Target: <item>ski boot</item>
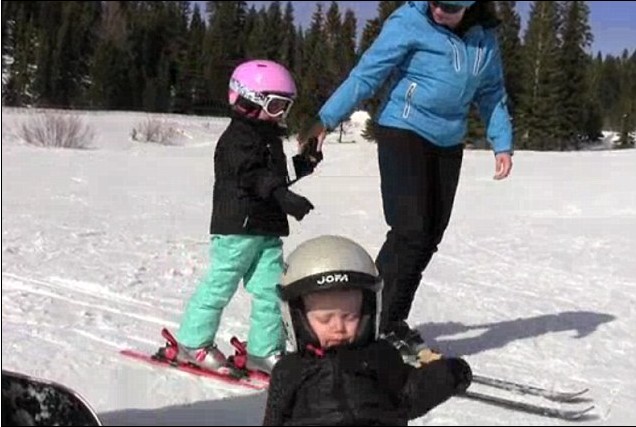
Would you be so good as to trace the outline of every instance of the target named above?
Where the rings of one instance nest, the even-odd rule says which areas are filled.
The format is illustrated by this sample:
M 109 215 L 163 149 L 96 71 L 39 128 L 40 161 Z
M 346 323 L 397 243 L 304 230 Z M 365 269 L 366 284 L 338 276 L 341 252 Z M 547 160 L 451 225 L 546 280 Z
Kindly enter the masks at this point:
M 167 340 L 166 346 L 159 349 L 157 356 L 176 363 L 183 363 L 190 364 L 202 369 L 220 372 L 225 372 L 230 370 L 226 356 L 219 350 L 215 343 L 199 348 L 192 348 L 184 346 L 178 343 L 173 335 L 166 328 L 162 332 L 163 337 Z
M 246 368 L 250 370 L 263 372 L 268 375 L 270 375 L 276 363 L 281 359 L 282 355 L 280 354 L 274 354 L 267 357 L 259 357 L 248 354 L 246 364 Z
M 266 357 L 259 357 L 247 354 L 247 342 L 243 342 L 234 336 L 231 340 L 231 344 L 235 347 L 236 351 L 234 356 L 230 356 L 229 361 L 237 368 L 253 372 L 263 378 L 267 378 L 270 376 L 274 366 L 281 358 L 283 354 L 276 354 Z

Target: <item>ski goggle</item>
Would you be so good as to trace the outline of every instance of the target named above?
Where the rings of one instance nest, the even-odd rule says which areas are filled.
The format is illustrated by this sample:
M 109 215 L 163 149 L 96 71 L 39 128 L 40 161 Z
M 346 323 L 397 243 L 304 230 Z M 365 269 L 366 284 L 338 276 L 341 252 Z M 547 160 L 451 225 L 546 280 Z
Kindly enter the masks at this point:
M 280 116 L 286 117 L 290 110 L 294 102 L 293 97 L 272 93 L 268 94 L 254 91 L 248 88 L 235 79 L 230 79 L 230 89 L 238 93 L 242 97 L 261 107 L 266 114 L 273 118 L 282 117 Z
M 450 14 L 456 14 L 460 12 L 465 9 L 467 8 L 464 6 L 453 4 L 444 3 L 439 1 L 430 1 L 430 3 L 433 7 L 441 9 L 443 13 Z
M 274 118 L 283 116 L 287 116 L 293 105 L 294 101 L 292 98 L 286 96 L 274 94 L 267 94 L 262 102 L 261 106 L 266 114 Z

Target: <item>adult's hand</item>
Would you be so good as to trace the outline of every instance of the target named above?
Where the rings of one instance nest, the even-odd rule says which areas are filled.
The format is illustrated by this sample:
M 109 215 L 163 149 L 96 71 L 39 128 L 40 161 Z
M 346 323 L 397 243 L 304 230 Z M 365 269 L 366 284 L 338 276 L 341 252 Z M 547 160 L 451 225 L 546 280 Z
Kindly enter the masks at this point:
M 316 152 L 315 151 L 321 152 L 323 143 L 327 133 L 326 129 L 319 118 L 314 118 L 305 125 L 303 129 L 299 132 L 297 140 L 298 144 L 298 152 L 302 154 L 308 151 Z M 317 142 L 315 146 L 311 146 L 316 142 L 310 140 L 315 139 Z
M 500 153 L 495 156 L 495 171 L 494 180 L 502 180 L 508 177 L 511 171 L 512 167 L 512 155 L 509 153 Z

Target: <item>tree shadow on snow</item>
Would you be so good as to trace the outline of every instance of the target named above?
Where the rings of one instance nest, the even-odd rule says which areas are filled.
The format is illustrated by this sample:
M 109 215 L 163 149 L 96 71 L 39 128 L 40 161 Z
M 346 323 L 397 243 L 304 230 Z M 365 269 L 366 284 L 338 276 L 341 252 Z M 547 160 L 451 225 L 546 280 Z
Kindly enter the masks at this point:
M 425 339 L 428 345 L 445 353 L 460 356 L 472 355 L 488 350 L 501 348 L 516 340 L 531 338 L 550 333 L 571 331 L 576 332 L 575 339 L 583 338 L 596 331 L 599 326 L 617 319 L 613 315 L 591 312 L 577 311 L 579 312 L 565 312 L 557 314 L 540 316 L 486 324 L 466 325 L 458 322 L 436 323 L 421 324 L 416 327 Z M 464 338 L 441 338 L 461 334 L 465 334 L 480 330 L 484 330 L 480 335 Z
M 261 425 L 264 416 L 267 394 L 263 392 L 244 396 L 236 396 L 229 398 L 198 402 L 153 409 L 128 409 L 102 413 L 99 416 L 103 424 L 113 426 L 121 425 L 138 426 L 225 426 L 234 425 L 238 426 Z

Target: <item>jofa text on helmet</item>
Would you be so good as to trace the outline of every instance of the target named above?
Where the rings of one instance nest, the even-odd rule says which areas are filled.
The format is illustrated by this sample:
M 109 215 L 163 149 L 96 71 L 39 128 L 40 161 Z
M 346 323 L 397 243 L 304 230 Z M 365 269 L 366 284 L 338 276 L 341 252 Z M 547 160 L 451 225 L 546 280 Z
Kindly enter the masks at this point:
M 348 274 L 344 273 L 335 273 L 337 274 L 324 275 L 320 277 L 320 279 L 316 282 L 318 285 L 322 285 L 336 283 L 344 283 L 349 282 L 349 278 Z

